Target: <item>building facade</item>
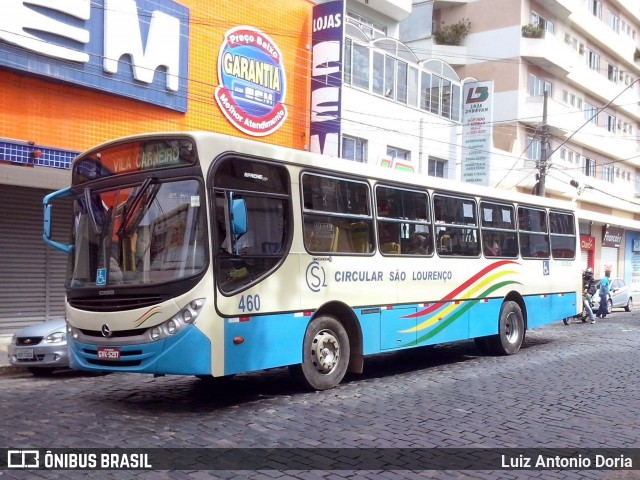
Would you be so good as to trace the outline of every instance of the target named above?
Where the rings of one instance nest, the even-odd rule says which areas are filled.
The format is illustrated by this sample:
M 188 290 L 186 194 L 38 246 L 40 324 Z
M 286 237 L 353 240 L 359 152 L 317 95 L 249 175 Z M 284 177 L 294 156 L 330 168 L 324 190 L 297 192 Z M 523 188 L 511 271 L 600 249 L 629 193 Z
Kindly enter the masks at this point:
M 423 59 L 442 58 L 452 65 L 460 77 L 493 81 L 494 88 L 490 185 L 536 193 L 542 176 L 546 195 L 576 201 L 580 218 L 583 266 L 592 266 L 598 278 L 607 269 L 630 284 L 633 290 L 640 291 L 640 155 L 638 130 L 640 117 L 640 4 L 631 0 L 465 0 L 459 1 L 436 0 L 429 2 L 415 2 L 412 18 L 404 22 L 400 39 Z M 442 43 L 442 32 L 464 32 L 452 45 Z

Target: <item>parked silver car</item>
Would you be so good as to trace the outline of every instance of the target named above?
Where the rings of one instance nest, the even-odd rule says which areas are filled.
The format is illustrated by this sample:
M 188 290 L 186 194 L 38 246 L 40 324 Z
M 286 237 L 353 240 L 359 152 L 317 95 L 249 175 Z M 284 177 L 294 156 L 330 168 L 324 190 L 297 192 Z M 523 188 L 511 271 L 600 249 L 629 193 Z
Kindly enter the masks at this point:
M 624 280 L 617 278 L 610 280 L 610 291 L 607 300 L 607 312 L 610 314 L 613 308 L 623 308 L 628 312 L 633 309 L 633 300 L 629 289 Z M 594 313 L 599 309 L 600 298 L 598 292 L 593 297 L 594 304 L 593 309 Z M 596 292 L 599 291 L 601 280 L 596 280 Z
M 9 362 L 13 365 L 26 367 L 33 375 L 40 376 L 50 375 L 55 369 L 68 367 L 69 363 L 66 336 L 66 321 L 61 319 L 44 322 L 33 326 L 26 327 L 14 334 L 8 349 Z

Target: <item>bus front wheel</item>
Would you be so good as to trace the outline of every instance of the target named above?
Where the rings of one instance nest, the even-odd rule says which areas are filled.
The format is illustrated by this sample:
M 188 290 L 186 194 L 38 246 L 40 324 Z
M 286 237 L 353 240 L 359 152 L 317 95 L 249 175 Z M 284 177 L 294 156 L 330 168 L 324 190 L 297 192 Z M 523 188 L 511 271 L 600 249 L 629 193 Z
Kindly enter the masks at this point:
M 488 341 L 494 353 L 498 355 L 511 355 L 517 353 L 520 348 L 524 338 L 525 331 L 523 315 L 519 305 L 513 301 L 507 301 L 503 303 L 500 313 L 498 329 L 498 334 L 489 337 Z
M 290 367 L 293 376 L 307 388 L 318 390 L 324 390 L 332 388 L 338 385 L 344 377 L 347 369 L 350 353 L 349 339 L 345 329 L 337 319 L 331 316 L 326 315 L 317 317 L 309 323 L 304 337 L 302 349 L 302 363 Z

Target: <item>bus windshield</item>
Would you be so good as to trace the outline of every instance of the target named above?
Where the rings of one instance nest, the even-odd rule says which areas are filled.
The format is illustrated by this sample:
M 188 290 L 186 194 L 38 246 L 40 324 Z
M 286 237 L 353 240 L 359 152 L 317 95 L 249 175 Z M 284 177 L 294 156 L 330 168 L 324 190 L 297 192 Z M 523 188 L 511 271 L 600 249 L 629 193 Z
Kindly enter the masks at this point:
M 206 266 L 205 245 L 205 224 L 200 211 L 202 194 L 200 182 L 194 179 L 161 182 L 150 176 L 145 181 L 137 185 L 97 191 L 87 188 L 74 201 L 73 253 L 68 278 L 70 288 L 125 286 L 137 286 L 170 282 L 197 274 Z

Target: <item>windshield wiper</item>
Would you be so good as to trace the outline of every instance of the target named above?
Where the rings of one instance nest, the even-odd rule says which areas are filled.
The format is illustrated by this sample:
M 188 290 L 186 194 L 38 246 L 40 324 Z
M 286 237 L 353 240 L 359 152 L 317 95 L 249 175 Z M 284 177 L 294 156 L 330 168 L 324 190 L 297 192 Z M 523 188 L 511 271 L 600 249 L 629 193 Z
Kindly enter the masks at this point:
M 131 226 L 129 224 L 136 212 L 140 212 L 139 207 L 148 188 L 151 184 L 155 182 L 155 177 L 148 177 L 143 182 L 133 199 L 129 208 L 123 207 L 123 214 L 121 224 L 116 234 L 120 237 L 124 236 Z M 138 221 L 139 221 L 142 215 L 138 215 Z M 155 191 L 151 198 L 155 197 Z M 134 224 L 139 223 L 137 222 L 131 222 Z

